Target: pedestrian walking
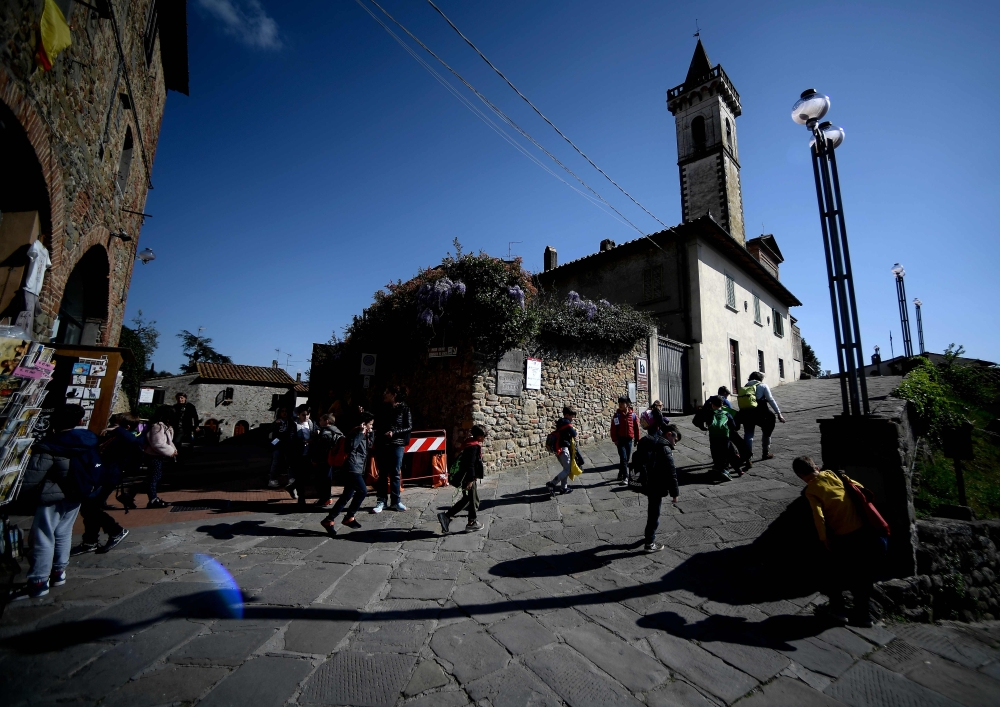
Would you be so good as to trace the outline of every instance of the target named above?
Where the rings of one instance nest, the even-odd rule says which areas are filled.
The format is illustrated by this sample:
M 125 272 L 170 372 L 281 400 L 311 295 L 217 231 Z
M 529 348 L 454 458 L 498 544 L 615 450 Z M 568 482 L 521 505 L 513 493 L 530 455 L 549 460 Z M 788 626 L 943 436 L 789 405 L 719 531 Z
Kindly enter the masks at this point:
M 556 421 L 555 440 L 554 449 L 562 469 L 552 480 L 545 484 L 553 494 L 558 492 L 564 494 L 573 491 L 569 485 L 569 477 L 572 465 L 571 450 L 571 443 L 574 443 L 577 437 L 577 431 L 574 425 L 574 421 L 577 415 L 577 410 L 571 406 L 565 406 L 562 411 L 563 417 Z M 578 464 L 583 460 L 577 451 L 577 460 Z
M 412 427 L 411 410 L 405 401 L 406 389 L 402 386 L 390 386 L 384 391 L 382 407 L 375 419 L 376 459 L 379 472 L 378 492 L 377 501 L 371 512 L 379 513 L 386 508 L 395 511 L 403 511 L 408 510 L 401 500 L 401 469 L 405 448 L 409 444 Z
M 144 456 L 148 470 L 147 481 L 147 492 L 148 500 L 146 508 L 162 508 L 169 505 L 158 497 L 158 486 L 162 477 L 164 464 L 168 461 L 177 458 L 177 450 L 173 443 L 175 419 L 175 409 L 162 404 L 153 414 L 148 427 L 144 434 L 145 442 L 143 449 Z
M 793 470 L 806 485 L 805 494 L 811 506 L 815 525 L 819 538 L 829 553 L 826 564 L 829 602 L 828 611 L 838 620 L 862 627 L 871 627 L 870 601 L 872 586 L 887 549 L 887 539 L 867 522 L 845 484 L 852 484 L 860 489 L 862 485 L 841 473 L 820 469 L 810 456 L 801 456 L 792 461 Z M 850 614 L 845 611 L 844 589 L 852 591 L 853 608 Z
M 49 594 L 50 587 L 65 585 L 71 547 L 73 525 L 79 512 L 81 499 L 89 496 L 100 483 L 101 465 L 97 450 L 98 442 L 96 435 L 85 428 L 77 428 L 84 418 L 84 409 L 76 404 L 60 405 L 50 417 L 53 432 L 35 445 L 24 476 L 22 493 L 25 498 L 34 498 L 37 504 L 30 534 L 30 566 L 26 585 L 14 600 L 36 598 Z
M 464 509 L 468 507 L 468 521 L 465 527 L 466 532 L 478 531 L 484 527 L 477 519 L 479 504 L 477 481 L 484 476 L 482 445 L 486 437 L 486 432 L 481 426 L 475 425 L 470 429 L 470 438 L 465 442 L 459 459 L 458 478 L 450 481 L 461 490 L 461 497 L 448 511 L 438 513 L 437 517 L 441 526 L 443 534 L 448 534 L 451 520 Z
M 752 458 L 755 429 L 759 425 L 762 435 L 762 460 L 774 459 L 774 455 L 770 453 L 771 435 L 777 421 L 786 422 L 769 387 L 763 383 L 764 374 L 755 371 L 749 375 L 746 385 L 738 390 L 738 401 L 739 407 L 738 420 L 744 431 L 744 439 Z
M 142 453 L 140 440 L 137 434 L 138 419 L 127 412 L 112 417 L 113 424 L 102 434 L 98 448 L 102 464 L 106 470 L 107 482 L 95 497 L 81 499 L 80 515 L 83 521 L 84 529 L 81 543 L 72 549 L 70 555 L 75 556 L 92 552 L 105 553 L 117 546 L 128 534 L 128 530 L 124 528 L 105 510 L 108 497 L 121 482 L 125 473 L 135 473 L 139 465 Z M 103 546 L 99 544 L 99 535 L 102 530 L 107 534 L 108 540 Z M 134 501 L 127 504 L 123 498 L 123 505 L 134 507 Z
M 318 499 L 316 503 L 328 510 L 334 507 L 331 490 L 333 478 L 333 468 L 330 461 L 331 451 L 335 449 L 344 437 L 343 433 L 335 426 L 335 416 L 329 413 L 320 416 L 315 436 L 311 442 L 309 452 L 312 462 L 312 470 L 318 489 Z
M 361 423 L 351 431 L 348 443 L 349 446 L 347 460 L 344 467 L 345 473 L 344 490 L 326 518 L 320 523 L 330 535 L 336 535 L 335 519 L 347 506 L 347 514 L 342 524 L 355 529 L 362 527 L 356 519 L 356 515 L 367 495 L 367 488 L 363 476 L 366 462 L 369 452 L 369 436 L 373 426 L 374 416 L 370 413 L 362 412 L 359 418 Z
M 662 550 L 664 546 L 655 542 L 663 497 L 670 495 L 673 503 L 677 504 L 679 491 L 676 467 L 672 455 L 673 448 L 682 436 L 676 425 L 667 423 L 660 412 L 656 410 L 651 416 L 648 434 L 638 442 L 634 464 L 642 468 L 643 490 L 648 499 L 647 518 L 644 535 L 646 553 Z
M 286 466 L 286 449 L 288 445 L 288 441 L 290 422 L 287 408 L 281 407 L 276 412 L 276 417 L 271 426 L 270 436 L 272 448 L 272 459 L 269 473 L 268 488 L 279 488 L 280 483 L 278 478 Z
M 713 396 L 708 400 L 713 412 L 708 428 L 711 455 L 713 462 L 713 471 L 718 482 L 726 482 L 731 481 L 732 477 L 728 470 L 730 466 L 739 475 L 743 474 L 740 465 L 740 457 L 736 448 L 732 443 L 733 438 L 738 437 L 738 428 L 730 410 L 724 407 L 722 399 L 718 396 Z
M 185 447 L 193 447 L 195 432 L 199 430 L 199 417 L 196 407 L 189 402 L 185 393 L 180 392 L 175 395 L 176 404 L 173 406 L 175 418 L 173 442 L 178 451 L 177 461 L 181 462 L 187 456 Z
M 618 408 L 611 418 L 610 436 L 619 453 L 619 473 L 617 481 L 622 484 L 627 483 L 628 463 L 632 453 L 633 444 L 637 442 L 641 436 L 638 416 L 630 409 L 628 397 L 623 396 L 618 398 Z
M 312 460 L 309 453 L 310 444 L 317 431 L 318 427 L 315 422 L 310 419 L 310 410 L 308 405 L 302 404 L 295 409 L 296 419 L 289 427 L 289 454 L 290 476 L 287 483 L 286 488 L 293 499 L 297 499 L 300 505 L 305 505 L 305 485 L 308 481 L 312 471 Z
M 654 409 L 660 411 L 662 414 L 662 403 L 660 400 L 656 400 L 651 404 L 649 408 L 641 413 L 640 418 L 640 425 L 643 430 L 648 430 L 653 420 L 653 413 Z M 669 418 L 663 418 L 665 422 L 669 423 Z
M 738 457 L 738 463 L 733 467 L 741 476 L 748 471 L 753 465 L 750 451 L 743 437 L 739 432 L 740 424 L 740 418 L 738 414 L 732 407 L 728 399 L 730 392 L 726 386 L 721 386 L 718 390 L 718 397 L 721 402 L 723 410 L 729 414 L 733 422 L 729 427 L 729 445 L 733 446 L 729 451 L 729 455 Z M 711 396 L 692 418 L 692 424 L 696 427 L 707 432 L 714 417 L 714 409 L 711 401 L 715 396 Z

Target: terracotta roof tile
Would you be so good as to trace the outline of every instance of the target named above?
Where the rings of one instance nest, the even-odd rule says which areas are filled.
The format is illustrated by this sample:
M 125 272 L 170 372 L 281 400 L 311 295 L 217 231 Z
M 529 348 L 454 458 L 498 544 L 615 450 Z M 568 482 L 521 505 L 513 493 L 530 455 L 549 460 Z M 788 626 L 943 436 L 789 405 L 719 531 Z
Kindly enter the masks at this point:
M 296 381 L 287 372 L 280 368 L 232 364 L 197 363 L 199 378 L 206 381 L 219 381 L 239 383 L 259 383 L 292 387 L 296 386 Z

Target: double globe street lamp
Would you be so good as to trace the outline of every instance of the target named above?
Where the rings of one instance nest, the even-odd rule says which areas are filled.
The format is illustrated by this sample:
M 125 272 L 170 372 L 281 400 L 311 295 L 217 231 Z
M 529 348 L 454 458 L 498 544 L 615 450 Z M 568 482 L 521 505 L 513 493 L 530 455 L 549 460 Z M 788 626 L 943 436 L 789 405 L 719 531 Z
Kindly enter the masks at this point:
M 870 412 L 855 294 L 835 153 L 836 148 L 843 143 L 845 136 L 844 130 L 828 121 L 820 122 L 830 109 L 830 98 L 808 88 L 792 108 L 792 120 L 806 127 L 812 134 L 811 147 L 814 175 L 821 221 L 833 316 L 844 415 L 867 416 Z
M 904 356 L 908 358 L 913 357 L 912 344 L 912 340 L 906 298 L 904 278 L 905 278 L 905 270 L 901 264 L 896 262 L 891 270 L 895 278 L 901 323 L 901 328 L 903 336 Z
M 918 330 L 919 352 L 921 355 L 925 353 L 924 337 L 923 335 L 921 311 L 922 303 L 919 298 L 915 298 L 913 302 L 916 311 L 917 325 Z

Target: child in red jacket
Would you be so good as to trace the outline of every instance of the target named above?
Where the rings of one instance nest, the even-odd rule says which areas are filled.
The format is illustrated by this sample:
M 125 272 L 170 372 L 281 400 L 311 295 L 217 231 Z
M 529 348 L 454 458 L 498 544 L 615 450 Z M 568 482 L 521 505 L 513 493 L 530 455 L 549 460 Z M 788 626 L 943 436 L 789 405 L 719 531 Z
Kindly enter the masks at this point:
M 618 481 L 623 485 L 627 480 L 627 465 L 632 453 L 633 444 L 640 438 L 640 429 L 638 417 L 630 407 L 628 398 L 623 396 L 618 399 L 618 409 L 612 417 L 610 432 L 611 439 L 618 449 L 620 459 Z

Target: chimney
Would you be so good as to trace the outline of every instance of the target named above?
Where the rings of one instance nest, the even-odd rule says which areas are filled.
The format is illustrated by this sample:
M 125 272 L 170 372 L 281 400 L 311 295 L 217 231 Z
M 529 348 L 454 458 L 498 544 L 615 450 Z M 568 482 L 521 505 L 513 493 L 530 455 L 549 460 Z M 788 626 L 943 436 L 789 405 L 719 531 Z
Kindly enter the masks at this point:
M 301 371 L 297 371 L 296 376 L 296 381 L 297 383 L 301 383 L 302 374 Z
M 543 257 L 544 265 L 544 271 L 548 271 L 554 269 L 558 266 L 557 250 L 550 246 L 546 246 Z
M 611 239 L 605 239 L 600 242 L 600 251 L 608 251 L 616 247 L 616 243 Z
M 272 368 L 277 369 L 278 367 L 278 361 L 276 360 L 272 360 Z

